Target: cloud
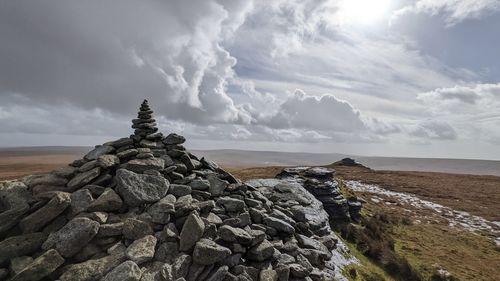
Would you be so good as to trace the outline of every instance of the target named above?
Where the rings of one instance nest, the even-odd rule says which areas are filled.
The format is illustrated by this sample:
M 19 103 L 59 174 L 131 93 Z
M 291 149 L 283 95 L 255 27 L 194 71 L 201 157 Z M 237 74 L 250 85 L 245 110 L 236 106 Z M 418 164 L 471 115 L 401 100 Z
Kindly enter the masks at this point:
M 443 15 L 445 21 L 448 26 L 452 26 L 468 19 L 476 19 L 493 14 L 500 11 L 500 1 L 496 0 L 418 0 L 411 5 L 406 6 L 394 12 L 393 20 L 395 20 L 399 17 L 412 13 L 416 14 Z
M 360 113 L 353 108 L 348 102 L 340 100 L 332 95 L 324 95 L 320 97 L 311 96 L 300 90 L 296 90 L 295 93 L 282 103 L 276 114 L 266 123 L 269 127 L 281 129 L 286 128 L 300 128 L 304 129 L 309 128 L 323 130 L 328 130 L 345 132 L 350 131 L 357 131 L 367 129 L 361 118 Z
M 425 121 L 419 124 L 414 128 L 410 131 L 410 135 L 422 138 L 430 139 L 445 140 L 453 140 L 457 138 L 457 134 L 454 128 L 449 124 L 443 121 L 429 120 L 430 121 Z
M 62 1 L 49 0 L 42 2 L 11 1 L 2 4 L 0 11 L 0 35 L 2 42 L 0 49 L 0 94 L 5 95 L 11 93 L 18 94 L 41 104 L 70 104 L 90 110 L 98 108 L 115 113 L 133 112 L 142 98 L 150 98 L 159 109 L 158 113 L 174 119 L 196 123 L 221 122 L 250 123 L 250 115 L 237 107 L 227 93 L 227 81 L 234 77 L 233 67 L 237 60 L 219 44 L 222 39 L 229 36 L 243 23 L 246 14 L 252 7 L 252 1 L 197 0 L 179 1 L 137 1 L 129 0 L 95 1 Z

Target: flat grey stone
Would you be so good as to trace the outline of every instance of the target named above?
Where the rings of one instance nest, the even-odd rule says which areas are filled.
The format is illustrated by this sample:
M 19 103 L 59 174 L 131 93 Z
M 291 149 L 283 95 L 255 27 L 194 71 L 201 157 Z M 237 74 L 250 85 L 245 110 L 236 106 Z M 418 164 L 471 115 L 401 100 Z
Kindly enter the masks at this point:
M 124 169 L 119 169 L 116 174 L 117 191 L 128 206 L 139 206 L 145 203 L 153 203 L 160 200 L 162 198 L 167 194 L 169 187 L 169 183 L 165 178 L 158 176 L 138 174 Z

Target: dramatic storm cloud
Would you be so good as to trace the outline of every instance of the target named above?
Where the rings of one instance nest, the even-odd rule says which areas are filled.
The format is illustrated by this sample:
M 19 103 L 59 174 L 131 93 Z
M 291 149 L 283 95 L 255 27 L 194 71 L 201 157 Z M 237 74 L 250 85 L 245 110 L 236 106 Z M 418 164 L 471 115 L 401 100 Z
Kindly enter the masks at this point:
M 499 87 L 500 63 L 497 53 L 500 43 L 495 26 L 500 22 L 500 2 L 492 0 L 395 1 L 299 0 L 256 1 L 238 0 L 135 1 L 131 0 L 87 1 L 66 0 L 28 1 L 0 1 L 0 146 L 33 145 L 92 145 L 100 141 L 130 134 L 129 122 L 143 98 L 150 100 L 162 130 L 185 134 L 191 145 L 200 148 L 282 149 L 300 151 L 335 152 L 386 155 L 491 158 L 500 159 L 500 151 L 494 147 L 500 142 L 500 94 Z

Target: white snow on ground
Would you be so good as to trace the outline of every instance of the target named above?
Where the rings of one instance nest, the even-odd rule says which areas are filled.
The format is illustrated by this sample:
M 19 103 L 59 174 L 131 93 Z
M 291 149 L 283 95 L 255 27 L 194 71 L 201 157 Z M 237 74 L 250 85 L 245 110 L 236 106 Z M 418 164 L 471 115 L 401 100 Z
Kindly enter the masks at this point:
M 376 185 L 366 184 L 356 181 L 346 181 L 345 184 L 354 191 L 375 194 L 387 197 L 392 200 L 396 200 L 400 203 L 406 204 L 417 208 L 433 210 L 434 211 L 449 222 L 450 226 L 458 227 L 473 232 L 486 232 L 496 237 L 494 240 L 498 245 L 500 242 L 500 222 L 492 222 L 478 216 L 472 215 L 467 212 L 454 210 L 448 207 L 435 203 L 421 199 L 414 195 L 406 193 L 391 191 L 380 187 Z M 375 196 L 370 200 L 376 203 L 385 201 L 380 197 Z

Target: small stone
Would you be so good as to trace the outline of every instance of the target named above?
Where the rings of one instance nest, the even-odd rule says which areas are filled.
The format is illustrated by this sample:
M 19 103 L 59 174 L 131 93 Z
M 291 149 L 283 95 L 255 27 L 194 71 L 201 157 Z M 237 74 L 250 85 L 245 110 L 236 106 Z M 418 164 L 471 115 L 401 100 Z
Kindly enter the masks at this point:
M 252 241 L 252 236 L 249 235 L 245 230 L 238 228 L 232 227 L 227 225 L 223 225 L 218 229 L 218 233 L 219 237 L 225 241 L 230 242 L 234 242 L 242 244 L 250 244 Z
M 68 189 L 72 191 L 84 186 L 89 183 L 100 175 L 101 169 L 99 166 L 88 171 L 75 175 L 75 177 L 69 181 L 67 185 Z
M 105 237 L 122 235 L 124 223 L 122 222 L 117 222 L 119 223 L 103 224 L 101 225 L 98 232 L 97 237 Z
M 278 275 L 276 271 L 271 269 L 265 269 L 260 271 L 259 278 L 260 281 L 277 281 L 278 279 Z
M 46 236 L 40 232 L 35 232 L 37 233 L 32 233 L 9 237 L 4 240 L 0 242 L 0 265 L 9 259 L 19 256 L 30 255 L 38 250 L 46 239 Z
M 137 149 L 130 149 L 117 153 L 117 155 L 116 156 L 121 159 L 132 157 L 138 154 L 138 153 Z
M 116 166 L 120 164 L 120 160 L 119 159 L 116 155 L 106 154 L 107 155 L 102 155 L 98 157 L 97 161 L 99 166 L 104 169 L 108 169 Z
M 154 258 L 155 252 L 155 248 L 157 240 L 153 235 L 148 235 L 136 240 L 127 248 L 126 255 L 127 257 L 138 264 L 146 262 Z
M 263 222 L 268 226 L 275 228 L 277 231 L 282 232 L 289 234 L 293 234 L 295 231 L 294 227 L 282 220 L 272 217 L 267 217 L 265 218 L 264 218 Z
M 173 145 L 182 144 L 185 142 L 185 138 L 182 136 L 174 133 L 172 133 L 167 136 L 167 137 L 164 138 L 163 143 L 167 145 Z
M 123 203 L 121 198 L 120 197 L 114 190 L 110 188 L 106 188 L 102 194 L 92 203 L 88 206 L 87 211 L 92 212 L 96 211 L 109 212 L 116 211 L 120 209 L 121 208 Z
M 125 238 L 133 240 L 139 239 L 145 236 L 150 235 L 154 233 L 152 227 L 147 223 L 143 221 L 137 219 L 130 218 L 126 220 L 125 221 L 123 227 L 123 234 Z
M 60 281 L 90 281 L 99 280 L 108 272 L 113 268 L 117 266 L 122 262 L 124 257 L 111 255 L 101 258 L 89 260 L 81 263 L 70 265 L 67 268 L 64 272 L 59 278 Z
M 190 185 L 193 190 L 200 190 L 205 191 L 203 190 L 208 190 L 210 186 L 210 182 L 207 180 L 200 179 L 196 179 L 191 182 Z
M 151 216 L 153 223 L 163 224 L 167 224 L 170 220 L 170 215 L 175 213 L 175 205 L 176 199 L 174 195 L 169 194 L 163 198 L 159 201 L 150 206 L 147 210 L 148 214 Z
M 185 278 L 188 274 L 192 260 L 191 256 L 184 254 L 178 256 L 175 260 L 172 265 L 172 273 L 175 280 L 179 279 L 180 278 Z
M 225 278 L 228 273 L 228 266 L 221 266 L 210 276 L 205 280 L 208 281 L 214 281 L 225 280 Z
M 230 197 L 222 197 L 217 200 L 217 204 L 218 204 L 224 207 L 224 209 L 228 212 L 239 212 L 243 211 L 246 207 L 244 201 Z
M 91 193 L 88 189 L 81 189 L 71 194 L 71 214 L 76 215 L 87 210 L 87 208 L 93 201 L 94 200 Z
M 208 190 L 212 195 L 213 196 L 218 196 L 222 195 L 225 189 L 229 184 L 227 181 L 222 180 L 215 175 L 212 175 L 212 174 L 208 176 L 208 181 L 209 179 L 210 186 Z
M 141 279 L 142 271 L 136 263 L 132 261 L 125 261 L 119 265 L 107 274 L 106 275 L 102 280 L 103 281 L 138 281 Z
M 30 264 L 33 262 L 33 258 L 29 256 L 19 256 L 21 257 L 16 257 L 11 259 L 10 265 L 9 269 L 10 268 L 11 275 L 16 275 L 24 269 Z
M 42 279 L 47 276 L 54 271 L 60 266 L 64 263 L 64 259 L 56 250 L 52 249 L 46 252 L 37 258 L 31 263 L 28 265 L 21 271 L 9 280 L 12 281 L 37 281 Z
M 247 254 L 247 256 L 250 260 L 259 261 L 263 261 L 273 256 L 275 250 L 273 246 L 268 240 L 263 241 L 257 245 L 251 248 Z
M 225 247 L 219 245 L 211 240 L 206 239 L 202 239 L 196 243 L 193 253 L 193 261 L 199 264 L 204 265 L 210 265 L 223 260 L 231 254 L 231 250 Z
M 73 219 L 58 231 L 50 234 L 48 238 L 42 246 L 44 250 L 55 248 L 63 257 L 72 257 L 90 241 L 97 234 L 99 227 L 99 223 L 90 219 L 82 217 L 78 217 Z
M 134 159 L 127 162 L 125 166 L 126 169 L 134 172 L 141 173 L 147 170 L 160 170 L 164 169 L 165 165 L 165 163 L 163 159 L 159 158 L 152 158 L 148 159 Z
M 174 184 L 170 184 L 169 191 L 169 193 L 177 197 L 185 196 L 186 195 L 191 194 L 191 187 L 187 185 Z
M 88 153 L 84 156 L 84 159 L 89 160 L 94 160 L 98 159 L 99 156 L 113 152 L 115 150 L 112 146 L 104 145 L 102 146 L 98 146 L 94 149 Z
M 53 197 L 47 204 L 30 215 L 21 220 L 19 226 L 25 234 L 26 233 L 35 232 L 43 228 L 47 224 L 62 213 L 71 203 L 70 194 L 62 192 L 57 192 Z
M 196 243 L 203 235 L 205 229 L 205 225 L 203 221 L 199 216 L 197 212 L 194 212 L 189 215 L 184 224 L 180 234 L 180 251 L 187 251 L 193 247 Z

